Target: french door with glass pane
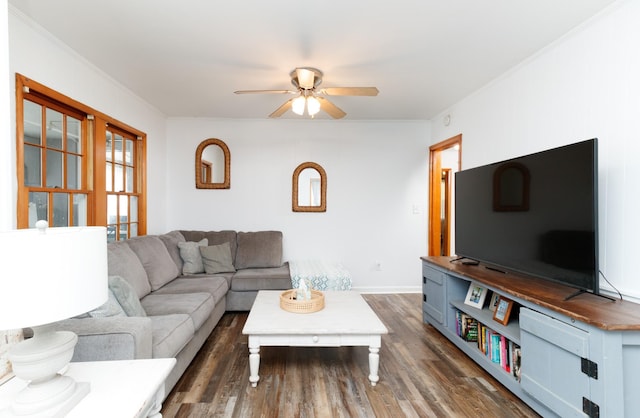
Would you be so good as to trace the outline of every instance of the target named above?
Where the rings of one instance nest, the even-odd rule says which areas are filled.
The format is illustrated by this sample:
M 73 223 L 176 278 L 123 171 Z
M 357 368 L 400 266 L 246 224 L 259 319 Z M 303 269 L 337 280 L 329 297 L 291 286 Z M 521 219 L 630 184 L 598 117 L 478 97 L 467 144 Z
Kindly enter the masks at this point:
M 16 74 L 17 156 L 18 193 L 17 200 L 17 228 L 31 228 L 39 220 L 47 220 L 51 227 L 97 225 L 107 226 L 109 242 L 146 234 L 146 182 L 145 178 L 146 156 L 146 135 L 142 132 L 19 74 Z
M 85 169 L 86 159 L 86 116 L 66 109 L 37 101 L 25 99 L 23 103 L 23 124 L 24 138 L 23 145 L 24 185 L 28 190 L 28 227 L 34 227 L 37 220 L 47 220 L 50 226 L 83 226 L 88 224 L 88 209 L 87 202 L 90 192 L 86 186 Z

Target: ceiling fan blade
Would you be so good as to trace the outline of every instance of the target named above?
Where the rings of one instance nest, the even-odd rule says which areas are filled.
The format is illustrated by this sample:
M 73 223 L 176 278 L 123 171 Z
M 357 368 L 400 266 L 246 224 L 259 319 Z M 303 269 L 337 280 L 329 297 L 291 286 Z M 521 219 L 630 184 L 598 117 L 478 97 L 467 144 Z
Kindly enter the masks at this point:
M 346 113 L 331 102 L 327 99 L 323 97 L 316 97 L 320 104 L 321 109 L 331 116 L 332 118 L 336 119 L 340 119 L 347 115 Z
M 270 118 L 276 118 L 281 116 L 288 111 L 292 107 L 292 103 L 293 99 L 290 99 L 269 115 Z
M 285 90 L 241 90 L 233 92 L 236 94 L 295 94 L 299 93 L 297 91 Z
M 318 93 L 327 95 L 344 96 L 377 96 L 379 92 L 376 87 L 327 87 L 319 90 Z
M 315 76 L 314 72 L 308 69 L 304 68 L 296 68 L 296 71 L 298 82 L 299 87 L 303 89 L 312 89 L 314 86 L 314 80 Z

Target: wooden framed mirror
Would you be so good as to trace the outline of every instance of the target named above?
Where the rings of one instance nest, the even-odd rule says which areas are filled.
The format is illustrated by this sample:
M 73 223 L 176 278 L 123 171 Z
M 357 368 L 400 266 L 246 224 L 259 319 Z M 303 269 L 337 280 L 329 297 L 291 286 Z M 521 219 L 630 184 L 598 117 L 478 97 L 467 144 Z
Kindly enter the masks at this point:
M 326 212 L 326 189 L 327 185 L 326 172 L 319 164 L 312 162 L 304 162 L 295 169 L 292 178 L 292 210 L 295 212 Z
M 230 153 L 228 147 L 222 140 L 215 138 L 210 138 L 203 141 L 198 145 L 195 156 L 195 167 L 196 189 L 230 189 Z

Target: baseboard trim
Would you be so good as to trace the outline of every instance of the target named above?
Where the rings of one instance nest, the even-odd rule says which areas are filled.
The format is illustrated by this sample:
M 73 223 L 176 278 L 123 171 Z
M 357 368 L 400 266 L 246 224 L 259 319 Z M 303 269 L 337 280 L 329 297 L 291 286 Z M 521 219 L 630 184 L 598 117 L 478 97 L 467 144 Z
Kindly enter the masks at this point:
M 351 289 L 360 293 L 383 294 L 388 294 L 411 293 L 422 293 L 422 286 L 409 286 L 395 287 L 391 286 L 387 287 L 354 287 Z

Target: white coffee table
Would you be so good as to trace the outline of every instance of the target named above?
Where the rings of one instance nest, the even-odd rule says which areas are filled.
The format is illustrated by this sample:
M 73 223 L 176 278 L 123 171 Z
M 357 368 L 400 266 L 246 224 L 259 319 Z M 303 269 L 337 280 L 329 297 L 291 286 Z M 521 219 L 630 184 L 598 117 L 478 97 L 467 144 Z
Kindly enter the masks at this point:
M 260 359 L 259 351 L 261 346 L 295 346 L 310 347 L 369 346 L 370 383 L 374 387 L 378 381 L 379 351 L 381 344 L 381 335 L 388 333 L 387 329 L 359 293 L 352 291 L 325 291 L 325 308 L 312 314 L 292 313 L 280 308 L 279 301 L 281 291 L 259 291 L 243 329 L 243 334 L 248 335 L 250 374 L 249 380 L 254 388 L 260 379 L 258 374 Z

